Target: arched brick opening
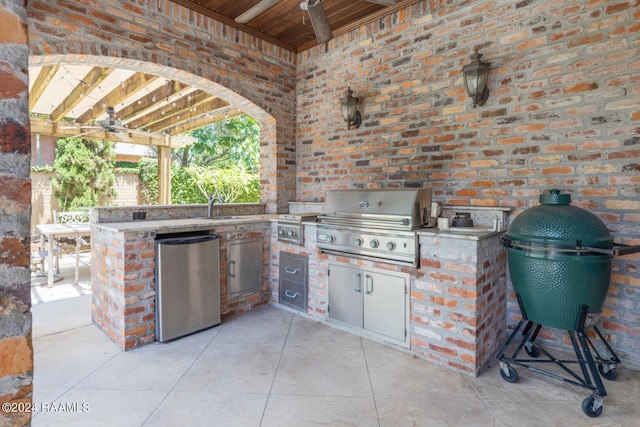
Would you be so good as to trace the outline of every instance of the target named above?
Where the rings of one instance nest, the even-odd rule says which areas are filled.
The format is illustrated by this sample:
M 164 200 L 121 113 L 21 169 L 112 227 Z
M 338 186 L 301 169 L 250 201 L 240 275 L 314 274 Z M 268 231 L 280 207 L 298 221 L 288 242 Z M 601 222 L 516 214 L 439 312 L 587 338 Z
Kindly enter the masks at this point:
M 166 66 L 134 59 L 72 54 L 44 55 L 29 56 L 29 66 L 40 66 L 70 64 L 77 65 L 88 65 L 123 69 L 155 75 L 188 84 L 198 89 L 211 93 L 229 103 L 240 108 L 260 123 L 261 168 L 260 166 L 261 181 L 263 189 L 271 185 L 269 175 L 266 171 L 276 168 L 275 164 L 268 164 L 276 158 L 269 153 L 276 145 L 276 119 L 250 100 L 217 83 L 189 72 Z M 269 198 L 267 192 L 261 190 L 261 202 L 267 204 L 267 210 L 275 212 L 277 208 Z

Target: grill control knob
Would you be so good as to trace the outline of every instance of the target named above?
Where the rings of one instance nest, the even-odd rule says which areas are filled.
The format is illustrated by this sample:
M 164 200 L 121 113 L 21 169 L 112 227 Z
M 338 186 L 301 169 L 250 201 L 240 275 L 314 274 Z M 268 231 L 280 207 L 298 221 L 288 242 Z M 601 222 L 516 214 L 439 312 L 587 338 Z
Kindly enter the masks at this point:
M 364 242 L 362 238 L 356 238 L 354 241 L 354 245 L 358 246 L 362 246 Z
M 376 248 L 380 245 L 379 244 L 378 240 L 374 239 L 370 241 L 369 246 L 372 248 Z
M 331 235 L 326 235 L 326 241 L 330 243 L 335 241 L 335 236 Z
M 395 242 L 388 242 L 386 245 L 386 249 L 390 251 L 394 250 L 396 247 L 396 246 Z
M 280 229 L 278 232 L 279 235 L 285 235 L 285 233 L 286 233 L 284 229 Z
M 293 230 L 288 230 L 287 233 L 288 236 L 293 237 L 296 235 L 295 231 Z

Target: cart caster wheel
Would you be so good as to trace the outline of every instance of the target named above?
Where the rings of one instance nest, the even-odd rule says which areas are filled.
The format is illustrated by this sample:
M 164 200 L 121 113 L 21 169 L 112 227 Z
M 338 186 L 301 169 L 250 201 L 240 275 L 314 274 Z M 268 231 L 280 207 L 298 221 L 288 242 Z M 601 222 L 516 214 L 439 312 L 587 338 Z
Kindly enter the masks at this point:
M 529 341 L 525 344 L 525 350 L 528 355 L 533 358 L 537 358 L 539 356 L 539 352 L 537 348 L 533 346 L 533 343 Z
M 603 406 L 601 406 L 596 410 L 593 409 L 594 401 L 595 400 L 593 396 L 590 396 L 583 400 L 582 405 L 582 409 L 585 414 L 590 417 L 596 417 L 600 416 L 602 412 Z
M 500 369 L 500 373 L 503 379 L 508 382 L 513 383 L 517 382 L 518 376 L 517 371 L 509 365 L 508 370 L 508 375 L 505 373 L 503 369 Z
M 598 364 L 598 371 L 600 372 L 601 376 L 608 380 L 612 381 L 616 379 L 617 377 L 617 373 L 616 368 L 613 368 L 606 372 L 604 371 L 604 367 L 601 363 L 599 366 Z

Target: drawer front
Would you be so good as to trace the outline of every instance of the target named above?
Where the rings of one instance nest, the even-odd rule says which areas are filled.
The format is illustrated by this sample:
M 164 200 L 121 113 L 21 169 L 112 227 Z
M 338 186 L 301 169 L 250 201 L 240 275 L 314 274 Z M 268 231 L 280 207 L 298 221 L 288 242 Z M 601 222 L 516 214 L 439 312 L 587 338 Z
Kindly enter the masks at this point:
M 279 302 L 282 304 L 298 310 L 307 311 L 308 262 L 308 257 L 284 252 L 280 252 L 279 283 Z
M 302 283 L 294 282 L 285 279 L 281 279 L 280 284 L 279 302 L 282 304 L 306 311 L 307 307 L 307 300 L 306 285 Z
M 287 253 L 281 252 L 280 261 L 280 269 L 279 271 L 281 280 L 285 279 L 289 281 L 302 282 L 306 282 L 307 278 L 307 258 L 300 256 Z

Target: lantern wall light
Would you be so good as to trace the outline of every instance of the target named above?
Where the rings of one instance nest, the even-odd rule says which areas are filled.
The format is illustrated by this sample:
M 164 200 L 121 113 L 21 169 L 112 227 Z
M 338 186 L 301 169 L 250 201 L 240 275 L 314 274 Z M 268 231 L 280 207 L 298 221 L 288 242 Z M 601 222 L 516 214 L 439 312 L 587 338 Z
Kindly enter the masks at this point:
M 353 92 L 351 90 L 349 86 L 348 88 L 346 97 L 340 99 L 341 110 L 343 118 L 347 123 L 349 129 L 353 126 L 357 129 L 361 124 L 361 115 L 359 111 L 357 111 L 358 98 L 352 96 Z
M 477 48 L 471 56 L 471 63 L 463 66 L 464 84 L 468 96 L 472 98 L 474 109 L 477 105 L 481 106 L 485 103 L 489 95 L 489 90 L 486 84 L 487 84 L 489 69 L 491 64 L 487 62 L 481 61 L 482 54 L 478 53 Z

